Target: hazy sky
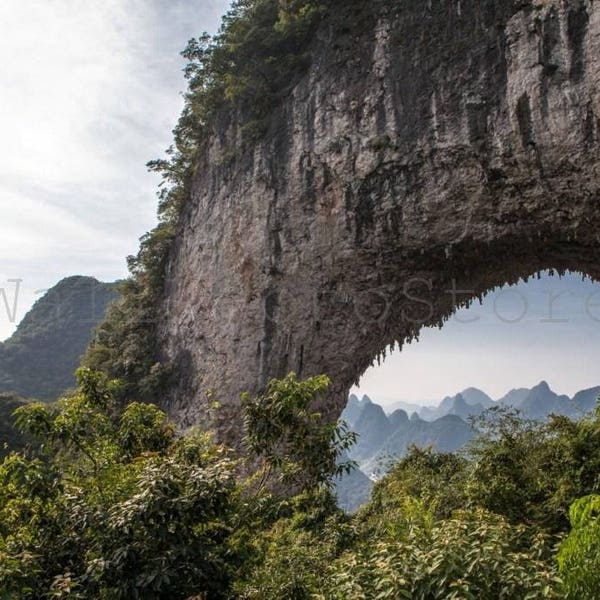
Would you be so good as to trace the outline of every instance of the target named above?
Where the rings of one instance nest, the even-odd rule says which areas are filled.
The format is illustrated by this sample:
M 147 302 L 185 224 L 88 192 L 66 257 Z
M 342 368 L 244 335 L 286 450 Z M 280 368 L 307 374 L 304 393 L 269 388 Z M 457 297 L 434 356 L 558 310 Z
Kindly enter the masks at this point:
M 180 53 L 188 39 L 205 31 L 214 31 L 229 2 L 216 0 L 0 0 L 0 133 L 0 288 L 8 298 L 9 316 L 0 290 L 0 340 L 8 336 L 39 293 L 67 275 L 78 274 L 93 275 L 103 280 L 113 280 L 126 275 L 125 256 L 136 251 L 139 237 L 154 224 L 157 177 L 146 173 L 146 161 L 161 156 L 171 141 L 171 132 L 182 106 L 181 91 L 185 88 Z M 11 318 L 16 284 L 9 279 L 22 279 L 15 320 Z
M 600 384 L 600 286 L 574 273 L 561 278 L 545 276 L 513 287 L 506 287 L 490 293 L 481 304 L 477 303 L 456 313 L 441 329 L 429 328 L 422 331 L 420 339 L 390 356 L 381 367 L 373 367 L 366 372 L 354 393 L 365 393 L 383 405 L 397 400 L 436 405 L 445 395 L 452 395 L 470 386 L 478 387 L 497 400 L 513 387 L 531 387 L 545 379 L 556 392 L 572 395 L 575 391 Z
M 66 275 L 85 274 L 107 281 L 126 276 L 125 256 L 136 251 L 139 237 L 154 224 L 157 178 L 146 171 L 145 162 L 160 156 L 171 141 L 171 132 L 182 106 L 181 91 L 185 88 L 180 53 L 189 38 L 216 29 L 227 0 L 0 0 L 0 132 L 0 340 L 8 336 L 38 296 Z M 493 301 L 474 311 L 481 320 L 465 325 L 454 319 L 441 331 L 425 330 L 421 339 L 387 361 L 383 368 L 366 373 L 360 387 L 377 399 L 438 400 L 469 385 L 479 386 L 494 396 L 504 393 L 509 386 L 532 385 L 544 378 L 563 393 L 600 382 L 597 369 L 599 323 L 585 314 L 583 302 L 596 288 L 569 277 L 560 284 L 548 279 L 520 290 L 530 305 L 526 315 L 517 323 L 507 323 L 494 316 Z M 569 323 L 539 323 L 547 313 L 545 291 L 558 287 L 575 295 L 556 304 L 567 316 Z M 519 297 L 499 296 L 497 311 L 520 310 Z M 16 281 L 21 281 L 15 308 Z

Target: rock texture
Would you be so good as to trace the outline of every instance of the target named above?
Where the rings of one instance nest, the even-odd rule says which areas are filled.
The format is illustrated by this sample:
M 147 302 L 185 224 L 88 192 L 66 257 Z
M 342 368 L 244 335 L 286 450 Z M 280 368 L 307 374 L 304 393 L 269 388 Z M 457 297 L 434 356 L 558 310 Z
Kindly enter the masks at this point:
M 324 24 L 315 44 L 313 67 L 273 116 L 269 135 L 249 153 L 230 158 L 238 133 L 234 124 L 213 138 L 198 166 L 193 195 L 184 215 L 170 263 L 161 334 L 162 353 L 177 365 L 177 384 L 164 404 L 183 425 L 211 419 L 226 440 L 240 436 L 239 397 L 242 390 L 259 391 L 269 379 L 293 370 L 303 376 L 327 372 L 335 383 L 325 405 L 333 418 L 343 409 L 349 387 L 387 346 L 412 339 L 423 325 L 441 322 L 457 308 L 491 288 L 545 268 L 576 269 L 600 275 L 600 3 L 593 0 L 395 0 L 341 3 L 335 19 Z M 205 408 L 216 398 L 224 407 L 215 413 Z

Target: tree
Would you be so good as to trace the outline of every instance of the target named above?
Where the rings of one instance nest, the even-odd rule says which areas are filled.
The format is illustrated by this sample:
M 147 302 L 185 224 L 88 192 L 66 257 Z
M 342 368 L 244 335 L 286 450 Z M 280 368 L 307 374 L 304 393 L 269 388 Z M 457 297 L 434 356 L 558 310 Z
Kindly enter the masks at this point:
M 561 544 L 558 559 L 560 574 L 564 583 L 565 598 L 569 600 L 596 600 L 600 587 L 600 495 L 590 495 L 578 500 L 571 506 L 569 515 L 572 529 L 566 540 Z
M 465 488 L 468 469 L 468 461 L 459 455 L 435 452 L 431 448 L 423 449 L 414 446 L 409 449 L 408 455 L 397 462 L 383 479 L 376 484 L 373 491 L 371 501 L 365 511 L 372 511 L 376 514 L 384 513 L 391 514 L 402 514 L 405 510 L 405 500 L 409 498 L 416 499 L 433 509 L 437 517 L 450 517 L 455 510 L 465 506 Z
M 226 450 L 212 443 L 209 434 L 196 432 L 180 438 L 158 407 L 133 402 L 123 409 L 117 399 L 121 383 L 85 368 L 78 371 L 79 391 L 60 401 L 56 407 L 35 403 L 17 409 L 16 425 L 40 442 L 40 448 L 29 456 L 12 453 L 0 467 L 0 598 L 36 599 L 40 598 L 147 599 L 186 598 L 199 593 L 211 599 L 226 598 L 241 547 L 233 548 L 229 541 L 241 512 L 234 463 Z
M 337 600 L 348 598 L 367 600 L 372 598 L 421 600 L 438 599 L 494 598 L 516 600 L 551 598 L 560 598 L 557 574 L 551 559 L 551 544 L 548 538 L 533 533 L 523 526 L 513 526 L 500 516 L 484 511 L 459 511 L 452 518 L 431 523 L 425 507 L 415 504 L 406 514 L 406 527 L 394 526 L 395 531 L 403 531 L 402 537 L 379 536 L 360 539 L 352 549 L 327 565 L 327 574 L 319 598 Z M 384 522 L 389 518 L 382 512 L 378 518 Z M 389 530 L 389 527 L 378 527 L 379 531 Z
M 337 423 L 326 420 L 316 406 L 328 389 L 331 381 L 325 376 L 319 376 L 300 381 L 294 373 L 290 373 L 284 380 L 270 380 L 265 393 L 253 398 L 246 394 L 242 398 L 245 432 L 245 442 L 252 455 L 263 460 L 267 473 L 274 473 L 284 485 L 298 486 L 306 491 L 323 485 L 331 487 L 333 478 L 354 468 L 352 461 L 340 462 L 340 457 L 355 443 L 356 435 L 349 431 L 346 422 Z
M 480 433 L 467 450 L 470 463 L 466 489 L 468 504 L 482 507 L 505 516 L 514 523 L 528 523 L 553 532 L 567 531 L 569 506 L 577 499 L 594 492 L 598 487 L 600 468 L 600 415 L 596 413 L 577 422 L 562 416 L 553 416 L 545 423 L 526 420 L 515 409 L 492 409 L 474 421 Z

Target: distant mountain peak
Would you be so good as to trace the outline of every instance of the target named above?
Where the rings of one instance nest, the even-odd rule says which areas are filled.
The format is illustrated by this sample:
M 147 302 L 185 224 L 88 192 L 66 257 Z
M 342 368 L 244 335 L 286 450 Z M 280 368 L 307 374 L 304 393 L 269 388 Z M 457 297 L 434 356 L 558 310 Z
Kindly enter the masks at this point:
M 532 388 L 532 391 L 543 391 L 545 392 L 552 391 L 548 383 L 544 380 L 537 385 Z
M 599 402 L 600 386 L 582 390 L 571 398 L 555 393 L 545 379 L 532 388 L 513 388 L 503 397 L 496 401 L 492 400 L 486 393 L 475 387 L 469 387 L 454 396 L 446 396 L 439 405 L 421 406 L 403 401 L 387 407 L 390 422 L 393 428 L 406 421 L 401 413 L 395 414 L 399 408 L 408 416 L 409 421 L 421 420 L 431 423 L 449 414 L 457 416 L 466 421 L 493 407 L 502 406 L 515 408 L 521 411 L 527 418 L 544 420 L 551 414 L 563 415 L 577 419 L 595 409 Z M 361 410 L 368 404 L 375 404 L 366 395 L 360 402 Z M 354 405 L 349 401 L 348 406 Z
M 468 387 L 460 393 L 460 394 L 464 399 L 467 404 L 474 406 L 481 405 L 485 409 L 495 405 L 495 404 L 491 397 L 480 389 L 473 387 Z
M 394 429 L 398 428 L 402 424 L 409 422 L 409 417 L 406 411 L 402 410 L 403 409 L 398 409 L 389 416 L 389 420 L 391 424 Z
M 65 277 L 39 298 L 20 323 L 12 336 L 0 345 L 0 391 L 15 392 L 23 396 L 46 400 L 53 400 L 75 385 L 74 373 L 91 339 L 93 330 L 104 318 L 109 303 L 118 297 L 115 283 L 101 283 L 94 277 L 78 276 Z

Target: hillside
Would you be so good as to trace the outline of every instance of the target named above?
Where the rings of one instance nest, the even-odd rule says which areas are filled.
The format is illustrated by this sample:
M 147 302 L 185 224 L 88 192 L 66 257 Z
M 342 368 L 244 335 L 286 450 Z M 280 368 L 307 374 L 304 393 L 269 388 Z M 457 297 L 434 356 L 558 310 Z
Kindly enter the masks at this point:
M 367 474 L 381 475 L 392 465 L 407 454 L 412 446 L 416 446 L 420 448 L 433 448 L 439 452 L 455 452 L 469 442 L 474 436 L 474 432 L 471 426 L 458 416 L 449 414 L 434 421 L 430 422 L 421 419 L 416 415 L 398 426 L 391 435 L 387 436 L 377 452 L 366 462 L 361 465 L 363 471 Z
M 381 477 L 390 466 L 409 453 L 412 446 L 423 448 L 431 447 L 440 452 L 454 452 L 470 441 L 474 434 L 470 425 L 457 414 L 446 414 L 432 421 L 423 420 L 415 411 L 410 418 L 405 410 L 398 409 L 388 416 L 381 406 L 375 403 L 366 395 L 361 399 L 352 394 L 341 417 L 358 436 L 356 443 L 348 452 L 348 457 L 357 463 L 358 469 L 336 481 L 336 490 L 339 506 L 349 512 L 354 512 L 369 499 L 373 485 L 373 480 Z M 453 408 L 454 403 L 446 403 L 449 411 Z M 480 398 L 478 394 L 472 394 L 470 398 Z
M 466 421 L 468 405 L 460 393 L 456 398 L 464 409 L 460 415 L 453 412 L 457 405 L 456 401 L 446 403 L 447 413 L 431 421 L 422 418 L 415 412 L 409 417 L 405 411 L 400 409 L 394 411 L 391 415 L 387 415 L 382 407 L 365 396 L 361 400 L 351 395 L 347 407 L 341 416 L 358 435 L 358 440 L 349 453 L 350 458 L 356 461 L 363 472 L 368 475 L 375 475 L 385 471 L 387 465 L 406 455 L 412 444 L 422 448 L 432 447 L 441 452 L 454 452 L 473 438 L 473 430 Z M 481 404 L 477 404 L 477 411 L 482 412 Z
M 32 397 L 47 401 L 53 400 L 63 392 L 75 385 L 74 372 L 79 365 L 80 359 L 91 339 L 93 330 L 104 317 L 109 303 L 117 297 L 116 283 L 102 283 L 91 277 L 74 276 L 62 280 L 37 301 L 21 322 L 13 335 L 0 346 L 0 391 L 13 392 L 26 397 Z
M 394 464 L 409 453 L 411 447 L 426 448 L 430 447 L 439 452 L 455 452 L 472 440 L 476 433 L 469 423 L 469 419 L 480 415 L 490 408 L 510 407 L 518 410 L 524 418 L 544 423 L 551 414 L 558 414 L 577 420 L 595 409 L 600 393 L 600 387 L 589 388 L 576 393 L 572 398 L 555 393 L 545 381 L 530 389 L 524 388 L 515 389 L 496 401 L 477 388 L 468 388 L 453 396 L 446 396 L 438 406 L 422 407 L 408 403 L 396 403 L 387 408 L 389 412 L 365 395 L 360 400 L 355 394 L 351 394 L 341 417 L 358 436 L 356 444 L 349 452 L 349 457 L 357 463 L 359 470 L 351 476 L 344 476 L 336 485 L 340 507 L 353 512 L 368 499 L 373 485 L 372 479 L 379 479 Z M 410 416 L 398 406 L 417 407 Z

